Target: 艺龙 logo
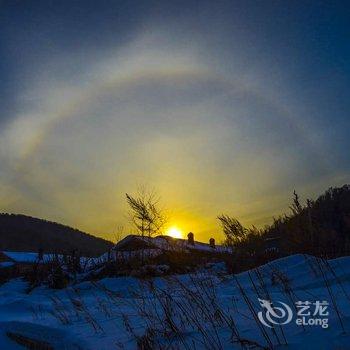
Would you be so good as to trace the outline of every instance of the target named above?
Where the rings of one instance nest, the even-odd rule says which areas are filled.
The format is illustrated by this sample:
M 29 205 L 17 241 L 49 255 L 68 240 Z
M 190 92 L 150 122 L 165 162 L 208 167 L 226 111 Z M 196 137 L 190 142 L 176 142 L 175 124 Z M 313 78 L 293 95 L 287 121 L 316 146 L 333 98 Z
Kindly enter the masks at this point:
M 329 303 L 325 300 L 321 301 L 317 300 L 313 302 L 307 300 L 303 301 L 295 301 L 296 318 L 294 323 L 298 326 L 320 326 L 325 329 L 328 328 L 328 319 L 329 313 L 328 309 Z M 274 327 L 274 325 L 284 325 L 290 323 L 293 317 L 292 309 L 286 304 L 280 301 L 277 302 L 279 306 L 274 306 L 270 300 L 258 299 L 263 311 L 258 311 L 258 318 L 262 324 L 270 328 Z
M 263 310 L 263 311 L 258 312 L 258 317 L 261 323 L 268 327 L 272 328 L 275 325 L 283 325 L 288 323 L 292 320 L 293 314 L 292 310 L 288 305 L 284 303 L 279 301 L 280 306 L 273 306 L 271 301 L 262 299 L 258 299 Z

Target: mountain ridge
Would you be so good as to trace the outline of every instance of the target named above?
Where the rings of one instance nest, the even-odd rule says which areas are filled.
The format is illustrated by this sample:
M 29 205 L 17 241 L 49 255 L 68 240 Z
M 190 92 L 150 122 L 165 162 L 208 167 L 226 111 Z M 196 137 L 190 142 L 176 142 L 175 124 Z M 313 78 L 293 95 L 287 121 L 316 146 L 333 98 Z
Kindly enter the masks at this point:
M 69 253 L 77 249 L 81 255 L 90 256 L 97 256 L 102 254 L 112 247 L 113 243 L 104 239 L 97 237 L 93 235 L 60 223 L 21 214 L 7 213 L 0 213 L 0 250 L 17 251 L 37 251 L 42 248 L 44 252 L 51 253 Z

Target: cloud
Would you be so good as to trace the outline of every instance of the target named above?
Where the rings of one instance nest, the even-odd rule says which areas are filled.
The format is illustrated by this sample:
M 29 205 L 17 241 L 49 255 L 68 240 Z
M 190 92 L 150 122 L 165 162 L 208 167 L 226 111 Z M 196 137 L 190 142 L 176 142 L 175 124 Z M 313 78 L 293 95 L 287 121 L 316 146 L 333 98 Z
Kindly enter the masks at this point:
M 273 77 L 266 76 L 269 69 L 260 63 L 241 69 L 248 50 L 234 51 L 230 45 L 233 38 L 222 30 L 221 51 L 217 51 L 217 37 L 198 35 L 190 25 L 184 27 L 180 36 L 178 28 L 144 24 L 133 40 L 117 45 L 107 45 L 103 49 L 66 52 L 51 57 L 44 55 L 33 71 L 23 75 L 24 89 L 19 89 L 17 96 L 18 112 L 0 132 L 0 158 L 3 174 L 0 185 L 9 196 L 0 196 L 0 204 L 9 210 L 25 212 L 62 221 L 102 234 L 111 230 L 116 222 L 125 221 L 124 212 L 123 193 L 133 191 L 142 183 L 157 189 L 178 220 L 187 227 L 195 223 L 202 236 L 211 234 L 215 227 L 215 217 L 219 212 L 228 211 L 250 223 L 262 222 L 286 206 L 287 196 L 297 186 L 306 187 L 317 178 L 320 183 L 319 187 L 335 176 L 328 158 L 322 153 L 326 145 L 323 137 L 315 137 L 316 125 L 311 131 L 302 109 L 294 99 L 287 78 L 289 73 L 276 66 Z M 244 47 L 244 38 L 232 37 Z

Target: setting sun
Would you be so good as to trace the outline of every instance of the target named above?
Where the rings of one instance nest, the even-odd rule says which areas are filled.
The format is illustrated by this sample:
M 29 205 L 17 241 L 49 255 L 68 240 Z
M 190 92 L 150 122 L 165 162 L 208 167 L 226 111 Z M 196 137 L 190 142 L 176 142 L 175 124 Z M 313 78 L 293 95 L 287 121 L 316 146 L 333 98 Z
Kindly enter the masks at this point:
M 167 235 L 172 237 L 175 238 L 183 238 L 183 235 L 181 230 L 174 226 L 172 227 L 170 227 L 166 232 Z

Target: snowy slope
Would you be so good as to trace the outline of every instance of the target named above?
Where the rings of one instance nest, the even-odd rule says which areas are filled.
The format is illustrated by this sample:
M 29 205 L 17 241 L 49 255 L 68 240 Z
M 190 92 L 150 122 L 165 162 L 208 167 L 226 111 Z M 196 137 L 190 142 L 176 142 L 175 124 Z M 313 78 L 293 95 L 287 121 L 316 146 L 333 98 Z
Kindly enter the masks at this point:
M 295 255 L 274 261 L 255 270 L 248 271 L 235 276 L 225 274 L 222 265 L 213 265 L 195 275 L 187 275 L 177 276 L 177 280 L 156 278 L 151 286 L 134 278 L 107 278 L 95 283 L 86 282 L 58 291 L 40 287 L 26 295 L 26 283 L 20 280 L 13 280 L 0 287 L 0 349 L 20 349 L 24 348 L 8 338 L 7 333 L 11 332 L 48 343 L 56 349 L 93 349 L 108 350 L 121 348 L 136 349 L 135 335 L 142 336 L 150 324 L 141 308 L 154 314 L 153 306 L 162 319 L 164 313 L 161 304 L 164 300 L 171 304 L 174 322 L 178 324 L 179 333 L 171 338 L 172 348 L 193 348 L 194 343 L 197 349 L 223 349 L 242 348 L 240 344 L 232 341 L 232 327 L 219 319 L 230 314 L 241 338 L 247 340 L 250 345 L 281 349 L 346 349 L 350 341 L 350 257 L 341 258 L 324 262 L 310 256 Z M 294 301 L 328 301 L 328 328 L 312 325 L 301 327 L 294 322 L 296 314 L 294 307 Z M 287 324 L 270 328 L 253 319 L 262 310 L 258 298 L 271 300 L 277 305 L 282 302 L 290 306 L 293 312 L 293 321 Z M 153 327 L 160 327 L 156 333 L 157 343 L 167 344 L 169 335 L 161 333 L 168 325 L 165 317 L 163 322 L 154 322 Z M 188 312 L 185 305 L 191 305 L 192 311 L 198 325 L 181 323 L 181 317 Z M 200 305 L 200 300 L 204 300 L 205 310 Z M 255 314 L 250 311 L 251 307 L 255 310 Z M 175 309 L 183 307 L 183 311 Z

